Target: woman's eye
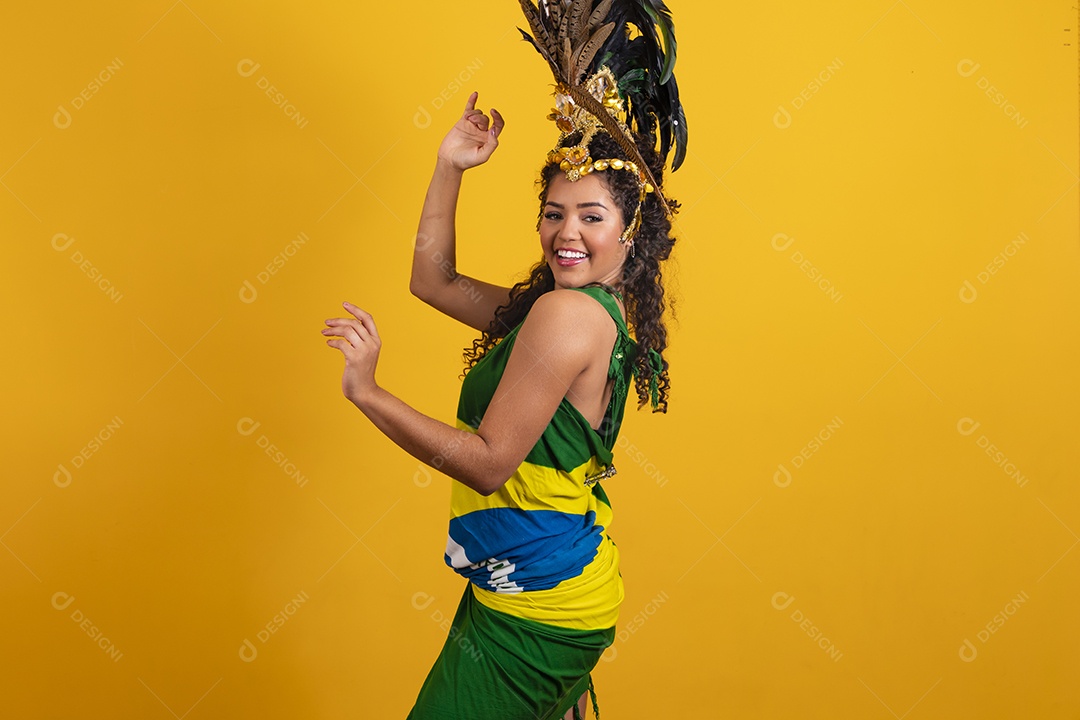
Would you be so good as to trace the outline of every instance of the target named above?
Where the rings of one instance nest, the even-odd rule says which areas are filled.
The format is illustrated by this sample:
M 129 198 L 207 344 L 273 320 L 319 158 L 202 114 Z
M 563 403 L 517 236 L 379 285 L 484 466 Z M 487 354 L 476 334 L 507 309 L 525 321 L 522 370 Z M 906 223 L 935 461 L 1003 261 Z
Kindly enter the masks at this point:
M 544 218 L 550 220 L 560 220 L 560 215 L 555 212 L 549 212 L 544 214 Z
M 603 222 L 603 218 L 597 215 L 588 215 L 585 219 L 590 222 Z

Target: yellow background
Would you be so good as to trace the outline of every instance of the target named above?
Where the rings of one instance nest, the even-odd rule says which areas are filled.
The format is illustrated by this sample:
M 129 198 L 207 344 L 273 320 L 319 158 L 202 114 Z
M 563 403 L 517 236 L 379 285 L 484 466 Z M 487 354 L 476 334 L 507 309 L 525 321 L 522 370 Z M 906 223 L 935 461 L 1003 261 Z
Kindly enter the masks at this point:
M 317 332 L 347 299 L 372 312 L 384 341 L 377 380 L 422 413 L 453 423 L 463 349 L 475 334 L 417 301 L 407 291 L 414 231 L 439 141 L 474 88 L 509 121 L 493 161 L 467 174 L 459 210 L 460 270 L 508 285 L 537 258 L 535 176 L 553 135 L 547 69 L 514 29 L 523 22 L 516 3 L 161 2 L 17 4 L 1 11 L 0 150 L 6 480 L 0 517 L 5 674 L 1 715 L 24 718 L 404 718 L 443 640 L 463 582 L 443 564 L 449 481 L 388 442 L 340 393 L 341 355 Z M 616 641 L 594 673 L 604 718 L 1077 718 L 1080 542 L 1076 457 L 1080 387 L 1076 10 L 1067 3 L 724 3 L 672 0 L 680 44 L 677 71 L 689 122 L 690 155 L 667 189 L 683 203 L 675 258 L 666 273 L 679 318 L 671 324 L 669 415 L 627 412 L 609 490 L 628 593 Z

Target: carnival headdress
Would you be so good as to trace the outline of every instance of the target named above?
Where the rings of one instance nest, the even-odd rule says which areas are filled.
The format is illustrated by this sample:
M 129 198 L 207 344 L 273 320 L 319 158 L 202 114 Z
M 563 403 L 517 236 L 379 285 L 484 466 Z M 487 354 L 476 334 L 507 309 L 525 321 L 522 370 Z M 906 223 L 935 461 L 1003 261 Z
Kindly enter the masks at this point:
M 673 70 L 677 50 L 671 13 L 661 0 L 519 0 L 533 35 L 519 29 L 549 65 L 555 77 L 555 107 L 549 116 L 561 132 L 555 148 L 548 153 L 548 162 L 558 164 L 572 182 L 593 172 L 611 169 L 632 172 L 637 179 L 640 193 L 637 209 L 619 242 L 632 238 L 641 225 L 641 206 L 649 192 L 656 194 L 666 213 L 672 214 L 661 189 L 637 145 L 634 132 L 658 135 L 660 159 L 665 163 L 670 150 L 674 149 L 672 172 L 682 164 L 686 151 L 687 127 Z M 592 158 L 588 152 L 591 139 L 599 132 L 610 134 L 630 159 Z M 564 140 L 575 133 L 581 136 L 573 146 L 564 146 Z

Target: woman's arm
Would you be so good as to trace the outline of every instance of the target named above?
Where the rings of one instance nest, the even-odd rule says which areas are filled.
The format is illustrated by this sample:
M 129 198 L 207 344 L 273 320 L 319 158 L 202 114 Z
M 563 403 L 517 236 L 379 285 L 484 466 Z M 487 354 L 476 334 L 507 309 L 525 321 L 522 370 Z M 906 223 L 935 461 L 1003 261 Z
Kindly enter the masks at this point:
M 587 295 L 569 290 L 554 290 L 538 298 L 519 331 L 498 387 L 476 432 L 464 431 L 420 413 L 375 383 L 374 372 L 381 343 L 371 315 L 352 305 L 345 306 L 356 317 L 329 319 L 324 334 L 340 336 L 326 342 L 344 353 L 346 365 L 342 383 L 345 395 L 390 439 L 415 458 L 486 496 L 493 493 L 506 482 L 537 442 L 576 378 L 594 362 L 608 360 L 613 326 L 606 312 Z
M 474 279 L 457 272 L 455 213 L 464 170 L 486 162 L 498 145 L 498 137 L 504 125 L 503 117 L 493 108 L 490 130 L 488 118 L 474 106 L 478 95 L 474 92 L 470 96 L 462 116 L 443 140 L 421 214 L 414 249 L 410 286 L 412 294 L 444 313 L 478 330 L 485 330 L 494 316 L 495 310 L 508 302 L 510 289 Z

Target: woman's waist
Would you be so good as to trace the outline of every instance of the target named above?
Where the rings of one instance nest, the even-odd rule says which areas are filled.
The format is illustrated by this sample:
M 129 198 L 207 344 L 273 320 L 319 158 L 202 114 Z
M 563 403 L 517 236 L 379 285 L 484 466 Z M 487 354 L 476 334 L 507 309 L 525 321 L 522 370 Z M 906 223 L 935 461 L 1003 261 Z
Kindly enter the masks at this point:
M 605 535 L 591 561 L 582 568 L 581 572 L 546 589 L 513 591 L 491 587 L 478 578 L 470 578 L 470 584 L 477 600 L 488 607 L 511 615 L 561 627 L 581 629 L 602 629 L 614 627 L 617 623 L 620 606 L 624 598 L 624 589 L 619 567 L 619 552 L 612 540 Z

